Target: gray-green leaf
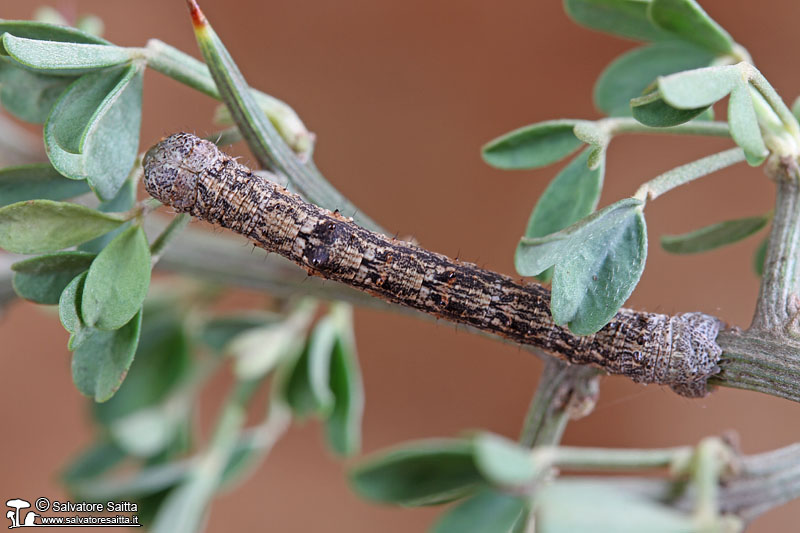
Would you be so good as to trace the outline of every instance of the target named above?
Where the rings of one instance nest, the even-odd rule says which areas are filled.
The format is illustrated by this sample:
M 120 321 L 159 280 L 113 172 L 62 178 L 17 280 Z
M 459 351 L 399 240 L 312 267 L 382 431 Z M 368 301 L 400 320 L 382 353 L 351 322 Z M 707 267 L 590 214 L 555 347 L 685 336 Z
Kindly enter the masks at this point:
M 85 323 L 90 326 L 105 330 L 112 330 L 122 327 L 140 310 L 149 287 L 151 268 L 149 247 L 143 229 L 138 225 L 129 228 L 115 238 L 96 258 L 90 267 L 84 287 L 81 306 L 81 314 Z
M 586 121 L 572 120 L 554 120 L 537 123 L 514 130 L 491 141 L 484 146 L 482 150 L 483 159 L 490 165 L 503 169 L 529 169 L 542 167 L 558 161 L 570 154 L 580 147 L 582 143 L 574 134 L 573 130 L 576 125 Z
M 557 233 L 534 239 L 523 238 L 518 246 L 514 264 L 521 275 L 535 275 L 555 264 L 551 302 L 551 312 L 556 323 L 568 326 L 576 334 L 587 335 L 598 331 L 610 320 L 632 292 L 638 282 L 645 264 L 647 241 L 641 200 L 628 198 L 611 205 Z
M 733 52 L 734 41 L 728 33 L 702 9 L 700 5 L 694 0 L 652 0 L 649 6 L 648 13 L 650 20 L 658 26 L 688 42 L 696 44 L 716 54 L 725 55 Z
M 330 374 L 331 358 L 337 338 L 336 328 L 330 316 L 326 316 L 317 323 L 313 330 L 306 347 L 296 364 L 288 381 L 286 391 L 286 397 L 294 413 L 298 416 L 305 416 L 315 413 L 327 415 L 333 406 L 334 399 L 330 386 Z
M 564 6 L 567 14 L 577 23 L 592 29 L 609 33 L 636 40 L 657 40 L 674 38 L 674 36 L 653 24 L 647 16 L 648 0 L 564 0 Z
M 50 75 L 29 71 L 15 64 L 9 58 L 0 56 L 0 103 L 7 111 L 21 120 L 33 123 L 43 123 L 56 101 L 73 79 L 68 77 Z
M 672 106 L 665 102 L 658 91 L 654 91 L 640 97 L 635 98 L 630 101 L 632 115 L 638 122 L 651 127 L 670 127 L 687 122 L 699 116 L 709 108 L 708 106 L 691 109 L 679 109 Z
M 39 256 L 12 264 L 12 269 L 15 273 L 13 280 L 14 289 L 20 297 L 40 304 L 53 305 L 58 304 L 62 292 L 75 277 L 88 269 L 95 255 L 90 253 L 71 251 Z
M 53 166 L 63 175 L 73 179 L 86 179 L 101 200 L 109 200 L 116 195 L 136 161 L 139 141 L 143 65 L 135 63 L 129 66 L 114 68 L 84 75 L 70 85 L 53 108 L 45 126 L 45 145 Z
M 73 354 L 72 365 L 72 374 L 75 385 L 82 394 L 93 397 L 95 401 L 102 402 L 111 398 L 121 384 L 133 360 L 139 337 L 142 316 L 140 312 L 121 328 L 111 331 L 92 329 L 83 335 Z
M 325 423 L 327 441 L 334 452 L 345 457 L 359 452 L 361 441 L 361 423 L 364 406 L 364 393 L 352 326 L 352 312 L 348 306 L 345 311 L 344 304 L 339 304 L 332 313 L 337 324 L 337 336 L 331 357 L 330 368 L 330 388 L 334 398 L 333 407 Z
M 509 533 L 525 511 L 526 503 L 524 498 L 490 489 L 485 489 L 466 499 L 450 510 L 438 520 L 433 529 L 433 533 Z
M 414 443 L 389 452 L 384 452 L 367 460 L 351 471 L 350 480 L 353 487 L 361 496 L 369 500 L 410 506 L 432 505 L 444 503 L 462 497 L 481 485 L 482 478 L 474 463 L 471 442 L 460 439 L 438 439 Z
M 474 456 L 476 465 L 483 477 L 493 485 L 505 487 L 523 487 L 530 482 L 539 474 L 539 470 L 531 459 L 530 450 L 522 447 L 512 441 L 490 433 L 481 433 L 474 438 Z
M 67 43 L 47 40 L 38 40 L 18 37 L 6 32 L 2 37 L 2 44 L 9 56 L 25 67 L 39 71 L 45 71 L 50 74 L 72 76 L 93 70 L 101 69 L 122 64 L 130 61 L 133 57 L 131 50 L 121 47 L 98 44 Z
M 661 245 L 668 252 L 679 254 L 690 254 L 708 251 L 740 241 L 756 233 L 765 227 L 771 218 L 771 214 L 763 215 L 726 221 L 710 225 L 682 235 L 665 235 L 661 237 Z
M 14 253 L 31 254 L 55 251 L 85 242 L 113 230 L 125 221 L 121 216 L 102 213 L 84 206 L 68 203 L 45 200 L 32 200 L 13 204 L 0 208 L 0 247 Z
M 65 288 L 60 295 L 59 304 L 59 318 L 66 331 L 70 333 L 70 339 L 68 345 L 68 349 L 72 350 L 77 335 L 83 326 L 80 314 L 80 302 L 84 283 L 87 274 L 84 272 L 74 278 Z
M 561 230 L 573 224 L 593 212 L 597 205 L 602 188 L 605 166 L 603 161 L 596 169 L 588 169 L 588 161 L 592 148 L 586 148 L 554 178 L 537 202 L 530 216 L 525 233 L 525 237 L 542 237 Z M 550 269 L 537 276 L 541 281 L 549 281 L 552 274 Z
M 595 104 L 598 109 L 611 116 L 631 116 L 630 100 L 641 95 L 645 90 L 657 77 L 683 71 L 707 66 L 713 61 L 714 55 L 694 45 L 677 41 L 663 41 L 631 50 L 614 60 L 602 73 L 595 84 L 593 95 Z
M 111 45 L 111 43 L 97 36 L 70 27 L 28 20 L 10 21 L 0 20 L 0 37 L 7 32 L 15 36 L 33 39 L 49 41 Z M 1 48 L 0 52 L 4 52 Z
M 767 252 L 769 242 L 769 238 L 764 238 L 759 245 L 753 255 L 753 269 L 757 276 L 763 276 L 764 271 Z
M 84 182 L 67 179 L 59 174 L 50 164 L 43 163 L 20 166 L 8 167 L 0 169 L 0 207 L 27 200 L 44 199 L 59 201 L 81 195 L 90 191 L 88 185 Z

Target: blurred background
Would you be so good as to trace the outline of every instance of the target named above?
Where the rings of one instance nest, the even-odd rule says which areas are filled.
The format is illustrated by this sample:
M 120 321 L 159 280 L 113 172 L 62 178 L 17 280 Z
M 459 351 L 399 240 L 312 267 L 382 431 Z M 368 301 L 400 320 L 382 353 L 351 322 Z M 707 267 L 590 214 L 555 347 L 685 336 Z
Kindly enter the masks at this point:
M 478 1 L 382 0 L 235 1 L 205 0 L 201 7 L 252 85 L 291 104 L 318 138 L 314 158 L 325 175 L 358 206 L 389 230 L 414 237 L 425 247 L 513 275 L 512 254 L 533 205 L 559 167 L 513 173 L 491 169 L 480 160 L 480 146 L 497 135 L 528 123 L 555 118 L 600 118 L 591 103 L 592 84 L 604 66 L 635 44 L 586 30 L 570 22 L 557 1 L 523 0 Z M 529 353 L 451 327 L 385 312 L 357 310 L 357 340 L 365 383 L 364 452 L 412 439 L 453 434 L 481 427 L 516 438 L 543 364 Z M 0 386 L 5 407 L 0 445 L 0 498 L 34 495 L 65 498 L 56 473 L 91 440 L 86 402 L 71 384 L 66 336 L 54 314 L 19 300 L 0 319 Z M 762 213 L 771 208 L 774 187 L 759 170 L 740 165 L 665 196 L 646 208 L 651 244 L 646 273 L 627 306 L 662 313 L 696 310 L 718 315 L 733 325 L 747 327 L 759 286 L 750 260 L 759 238 L 699 256 L 671 256 L 659 250 L 658 235 L 680 233 L 721 220 Z M 442 509 L 395 509 L 361 502 L 346 486 L 345 464 L 331 457 L 322 442 L 320 426 L 313 422 L 291 429 L 252 478 L 214 502 L 208 530 L 394 532 L 425 531 Z M 694 444 L 705 436 L 735 430 L 746 453 L 764 451 L 800 440 L 800 406 L 752 392 L 721 390 L 703 400 L 687 400 L 664 388 L 639 386 L 619 378 L 604 378 L 595 413 L 569 425 L 563 442 L 570 445 L 652 447 Z M 790 104 L 800 91 L 800 72 L 795 67 L 796 35 L 800 4 L 792 0 L 751 3 L 704 0 L 704 8 L 750 51 L 758 67 Z M 55 4 L 67 13 L 97 13 L 106 23 L 106 38 L 119 45 L 140 46 L 153 36 L 198 56 L 184 1 L 140 0 L 136 2 L 73 0 Z M 727 147 L 729 141 L 658 137 L 622 137 L 611 145 L 601 206 L 633 193 L 641 182 L 673 167 Z M 211 133 L 214 101 L 149 70 L 146 77 L 142 149 L 175 130 Z M 800 517 L 800 504 L 793 503 L 758 519 L 750 531 L 795 531 Z M 29 0 L 3 0 L 0 18 L 29 18 L 39 3 Z M 201 413 L 213 415 L 227 383 L 218 379 L 204 397 Z M 254 299 L 238 290 L 230 301 L 241 308 Z M 245 164 L 254 161 L 242 150 Z

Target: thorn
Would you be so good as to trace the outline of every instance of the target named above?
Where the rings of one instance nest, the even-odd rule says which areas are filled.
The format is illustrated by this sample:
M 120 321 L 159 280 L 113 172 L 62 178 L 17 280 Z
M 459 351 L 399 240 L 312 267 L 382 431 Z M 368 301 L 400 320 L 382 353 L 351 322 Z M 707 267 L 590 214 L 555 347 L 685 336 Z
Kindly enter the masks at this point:
M 192 19 L 193 25 L 197 28 L 203 27 L 208 25 L 208 21 L 195 0 L 187 0 L 187 4 L 189 8 Z

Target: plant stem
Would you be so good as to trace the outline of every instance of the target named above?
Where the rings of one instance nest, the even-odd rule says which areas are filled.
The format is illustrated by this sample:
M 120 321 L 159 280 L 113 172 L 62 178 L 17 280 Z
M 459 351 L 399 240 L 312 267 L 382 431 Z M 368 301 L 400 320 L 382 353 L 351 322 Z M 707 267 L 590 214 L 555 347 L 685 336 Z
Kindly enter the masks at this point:
M 579 418 L 590 413 L 597 398 L 599 372 L 591 367 L 577 366 L 555 359 L 547 359 L 544 369 L 524 422 L 520 442 L 524 446 L 531 448 L 544 445 L 555 445 L 559 443 L 569 420 Z
M 542 460 L 560 469 L 587 470 L 609 470 L 632 469 L 665 468 L 678 463 L 683 463 L 693 452 L 693 448 L 688 446 L 660 449 L 614 449 L 559 446 L 538 448 L 533 452 L 534 461 Z
M 764 98 L 780 119 L 788 133 L 794 137 L 796 141 L 800 141 L 800 128 L 796 118 L 777 92 L 760 72 L 753 65 L 748 65 L 750 69 L 750 73 L 749 80 L 756 89 Z
M 687 164 L 677 167 L 654 178 L 640 186 L 634 197 L 643 200 L 652 200 L 673 189 L 686 184 L 694 180 L 745 160 L 744 151 L 740 148 L 736 147 L 708 156 Z
M 800 268 L 797 263 L 800 249 L 800 171 L 795 160 L 787 158 L 777 159 L 772 157 L 766 166 L 766 172 L 777 183 L 776 200 L 772 228 L 769 239 L 758 301 L 750 329 L 789 335 L 793 337 L 800 335 L 796 319 L 800 308 L 798 297 L 800 289 Z

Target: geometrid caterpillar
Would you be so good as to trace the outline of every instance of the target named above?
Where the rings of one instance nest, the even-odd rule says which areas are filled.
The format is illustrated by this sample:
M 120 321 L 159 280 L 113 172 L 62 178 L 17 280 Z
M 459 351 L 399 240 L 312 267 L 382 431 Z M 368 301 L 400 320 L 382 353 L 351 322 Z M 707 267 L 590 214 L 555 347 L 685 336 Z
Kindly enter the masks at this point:
M 688 313 L 672 316 L 621 309 L 608 325 L 593 335 L 580 337 L 554 323 L 549 312 L 550 291 L 538 284 L 521 284 L 506 276 L 362 228 L 341 215 L 309 203 L 279 185 L 257 175 L 207 141 L 185 132 L 166 138 L 148 151 L 144 159 L 145 187 L 154 198 L 179 210 L 242 234 L 267 251 L 278 253 L 305 268 L 309 273 L 346 284 L 377 297 L 529 345 L 576 364 L 592 364 L 612 374 L 625 375 L 638 382 L 663 384 L 688 397 L 700 397 L 706 394 L 706 379 L 715 373 L 722 350 L 715 341 L 721 325 L 717 318 L 699 313 Z

